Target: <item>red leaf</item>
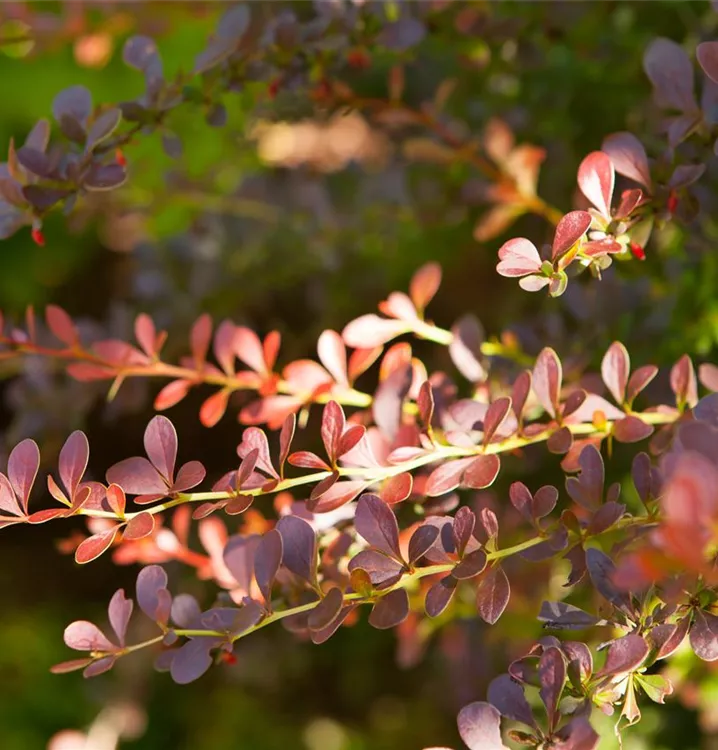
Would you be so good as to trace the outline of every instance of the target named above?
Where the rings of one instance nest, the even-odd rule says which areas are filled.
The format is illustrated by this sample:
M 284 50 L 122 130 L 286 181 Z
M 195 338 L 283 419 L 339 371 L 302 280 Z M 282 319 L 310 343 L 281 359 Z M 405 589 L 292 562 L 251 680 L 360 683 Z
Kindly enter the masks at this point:
M 193 358 L 197 369 L 201 370 L 205 362 L 212 336 L 212 320 L 209 314 L 203 313 L 195 322 L 192 327 L 190 335 L 190 344 Z
M 366 429 L 363 425 L 353 424 L 346 428 L 340 439 L 336 452 L 336 457 L 340 458 L 351 452 L 358 444 L 362 440 L 366 433 Z
M 553 348 L 546 347 L 540 353 L 533 368 L 532 383 L 534 391 L 541 404 L 551 417 L 555 417 L 559 403 L 562 380 L 562 369 L 561 362 Z
M 642 664 L 649 652 L 649 646 L 639 634 L 629 634 L 618 639 L 610 644 L 607 651 L 606 661 L 602 669 L 596 673 L 595 677 L 624 674 L 632 672 Z
M 223 370 L 227 375 L 234 375 L 235 369 L 235 325 L 230 321 L 224 320 L 218 327 L 214 336 L 214 344 L 213 348 L 215 357 Z
M 605 218 L 610 219 L 611 213 L 611 203 L 614 187 L 615 176 L 612 162 L 606 154 L 600 151 L 594 151 L 584 158 L 578 169 L 578 184 L 581 191 L 584 195 L 598 210 Z
M 310 468 L 328 471 L 332 469 L 319 457 L 315 454 L 308 451 L 299 451 L 291 454 L 288 458 L 288 462 L 294 466 L 304 468 Z
M 410 331 L 412 327 L 405 322 L 398 320 L 388 320 L 373 314 L 366 314 L 352 321 L 343 329 L 342 336 L 346 344 L 354 348 L 364 348 L 368 349 L 382 345 L 398 336 Z
M 446 609 L 454 595 L 458 582 L 453 576 L 447 575 L 432 586 L 427 593 L 425 603 L 425 607 L 427 614 L 431 617 L 437 617 Z
M 178 379 L 171 382 L 164 386 L 157 395 L 154 402 L 154 410 L 161 411 L 170 408 L 184 399 L 192 385 L 191 381 Z
M 269 374 L 275 366 L 281 343 L 281 334 L 277 331 L 270 331 L 265 337 L 262 347 L 264 356 L 264 361 L 267 373 Z
M 482 489 L 490 486 L 495 480 L 498 475 L 500 468 L 500 460 L 498 455 L 493 454 L 489 455 L 481 455 L 471 460 L 464 472 L 461 485 L 475 489 Z
M 511 398 L 502 397 L 493 402 L 489 407 L 484 418 L 483 431 L 484 434 L 483 439 L 484 446 L 490 443 L 495 434 L 503 424 L 511 409 Z
M 146 537 L 152 534 L 155 528 L 155 520 L 154 515 L 148 512 L 141 512 L 130 520 L 124 530 L 123 537 L 124 541 L 135 541 Z
M 517 420 L 521 421 L 524 407 L 532 386 L 532 375 L 530 371 L 526 370 L 519 374 L 513 384 L 511 398 L 513 410 Z
M 383 346 L 378 346 L 371 348 L 359 348 L 352 352 L 349 358 L 348 365 L 348 377 L 350 382 L 352 382 L 367 370 L 378 358 L 383 350 Z
M 496 564 L 483 575 L 478 584 L 476 601 L 479 615 L 489 624 L 495 624 L 503 613 L 508 603 L 510 596 L 510 585 L 505 573 L 500 565 Z
M 283 472 L 283 468 L 289 454 L 296 427 L 296 418 L 294 414 L 290 414 L 285 420 L 282 426 L 280 434 L 280 453 L 279 460 L 280 472 Z
M 430 262 L 420 268 L 413 276 L 410 283 L 409 292 L 410 297 L 416 309 L 423 311 L 436 294 L 441 283 L 442 275 L 441 267 L 438 263 Z
M 86 539 L 79 545 L 75 553 L 75 561 L 80 564 L 84 564 L 93 561 L 105 552 L 112 544 L 118 532 L 118 525 Z
M 344 505 L 353 500 L 366 488 L 367 484 L 365 481 L 352 480 L 354 481 L 338 481 L 325 493 L 316 501 L 307 503 L 307 508 L 314 513 L 323 513 L 328 512 Z
M 76 328 L 70 316 L 61 308 L 55 305 L 48 305 L 45 311 L 45 316 L 48 327 L 55 337 L 70 347 L 77 345 L 79 340 Z
M 405 472 L 396 475 L 388 479 L 381 488 L 380 494 L 383 501 L 390 505 L 402 502 L 410 496 L 413 485 L 413 479 L 411 473 Z
M 345 417 L 342 407 L 334 401 L 329 401 L 325 406 L 322 414 L 321 435 L 325 450 L 331 464 L 336 463 L 338 444 L 344 430 L 345 424 Z
M 162 415 L 157 415 L 149 423 L 144 434 L 144 446 L 148 457 L 153 465 L 170 486 L 173 481 L 174 471 L 177 454 L 177 433 L 171 421 Z
M 216 425 L 225 414 L 231 392 L 227 389 L 222 389 L 211 396 L 204 401 L 200 409 L 199 415 L 200 421 L 205 427 L 212 427 Z
M 130 599 L 125 598 L 124 590 L 118 589 L 115 593 L 110 601 L 108 608 L 108 614 L 110 623 L 121 646 L 125 646 L 125 637 L 130 618 L 133 610 L 134 602 Z
M 106 499 L 113 513 L 114 513 L 119 517 L 123 517 L 125 513 L 126 503 L 126 498 L 122 487 L 116 484 L 110 484 L 106 491 Z
M 475 459 L 470 457 L 449 461 L 441 465 L 433 471 L 429 477 L 425 486 L 425 493 L 431 497 L 442 495 L 456 488 L 461 484 L 461 480 L 466 469 Z
M 572 211 L 562 217 L 556 228 L 555 234 L 552 247 L 552 260 L 559 258 L 565 254 L 570 248 L 574 246 L 579 239 L 584 236 L 591 224 L 592 218 L 588 212 L 584 211 Z
M 487 555 L 482 549 L 476 549 L 465 556 L 453 569 L 452 574 L 455 578 L 460 580 L 473 578 L 482 573 L 487 564 Z
M 59 471 L 61 479 L 70 496 L 73 497 L 86 469 L 89 458 L 89 444 L 84 432 L 76 431 L 69 436 L 59 454 Z
M 342 385 L 348 386 L 347 357 L 346 348 L 342 337 L 336 332 L 332 330 L 324 330 L 319 338 L 317 348 L 319 358 L 322 364 L 332 376 L 336 382 Z
M 340 615 L 342 608 L 344 599 L 341 589 L 333 587 L 325 594 L 323 599 L 319 603 L 310 613 L 308 619 L 308 626 L 311 631 L 320 631 L 330 626 Z

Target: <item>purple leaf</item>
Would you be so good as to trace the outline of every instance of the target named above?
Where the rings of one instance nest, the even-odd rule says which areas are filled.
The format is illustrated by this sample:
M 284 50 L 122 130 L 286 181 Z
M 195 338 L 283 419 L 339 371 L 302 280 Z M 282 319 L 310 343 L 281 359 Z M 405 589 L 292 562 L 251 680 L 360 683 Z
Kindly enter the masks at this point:
M 575 716 L 557 732 L 555 736 L 561 740 L 553 743 L 553 750 L 596 750 L 600 741 L 600 737 L 597 732 L 593 729 L 588 720 L 585 716 Z
M 718 660 L 718 616 L 700 610 L 696 610 L 694 623 L 690 632 L 690 644 L 692 649 L 699 658 L 705 661 L 714 661 Z
M 171 488 L 172 492 L 184 492 L 197 486 L 203 481 L 206 475 L 206 470 L 202 463 L 198 461 L 189 461 L 181 466 L 177 473 L 175 480 Z
M 696 49 L 696 56 L 699 63 L 704 72 L 713 82 L 718 83 L 718 42 L 713 41 L 699 43 Z
M 361 496 L 357 504 L 354 523 L 357 531 L 370 545 L 400 560 L 401 554 L 399 547 L 399 530 L 396 517 L 387 505 L 378 496 L 371 494 Z
M 63 117 L 68 117 L 78 122 L 84 126 L 92 111 L 92 97 L 90 92 L 86 87 L 79 85 L 75 85 L 61 91 L 55 96 L 52 105 L 53 116 L 59 124 Z
M 547 449 L 552 453 L 560 455 L 567 453 L 571 448 L 573 444 L 573 435 L 569 427 L 565 426 L 552 433 L 547 441 Z
M 505 717 L 532 727 L 536 726 L 530 706 L 524 694 L 524 689 L 507 674 L 502 674 L 495 678 L 489 685 L 487 695 L 488 701 Z
M 451 574 L 456 578 L 462 580 L 472 578 L 483 572 L 487 564 L 487 555 L 483 550 L 477 549 L 466 555 L 454 568 Z
M 113 655 L 94 660 L 93 662 L 86 667 L 83 673 L 83 678 L 89 678 L 97 676 L 110 670 L 114 666 L 117 657 Z
M 177 684 L 187 684 L 199 678 L 209 669 L 212 663 L 210 652 L 212 648 L 218 645 L 217 639 L 206 637 L 198 637 L 191 639 L 176 651 L 172 659 L 170 670 L 171 677 Z
M 457 722 L 460 736 L 470 750 L 507 750 L 501 739 L 500 721 L 501 715 L 491 704 L 483 702 L 474 702 L 462 708 L 458 715 Z
M 533 389 L 540 403 L 551 417 L 555 417 L 559 403 L 562 380 L 562 368 L 560 360 L 553 349 L 546 347 L 540 353 L 535 363 L 532 378 Z
M 651 42 L 644 55 L 643 63 L 646 74 L 653 85 L 657 102 L 660 106 L 677 110 L 681 112 L 691 112 L 697 109 L 694 91 L 693 67 L 689 57 L 679 44 L 666 38 L 656 38 Z
M 552 259 L 554 261 L 564 255 L 570 248 L 574 246 L 579 239 L 584 236 L 591 224 L 592 218 L 590 214 L 586 211 L 572 211 L 562 217 L 556 228 L 555 234 L 552 247 Z
M 64 632 L 64 641 L 67 646 L 75 650 L 84 651 L 112 652 L 118 648 L 110 641 L 107 638 L 97 626 L 90 622 L 86 621 L 76 621 L 67 626 Z
M 254 562 L 254 569 L 256 581 L 268 607 L 271 607 L 271 592 L 273 584 L 282 561 L 283 551 L 283 537 L 276 528 L 265 533 L 262 537 L 255 553 Z
M 241 590 L 248 594 L 252 581 L 254 569 L 254 555 L 261 539 L 259 535 L 240 536 L 236 534 L 228 540 L 223 553 L 223 561 Z M 291 571 L 292 569 L 287 563 L 287 538 L 283 533 L 284 552 L 283 550 L 284 563 Z M 314 533 L 309 525 L 294 516 L 288 516 L 284 518 L 294 518 L 307 526 L 311 534 L 312 544 L 314 537 Z M 276 528 L 281 531 L 282 523 L 286 519 L 282 518 L 278 523 Z
M 170 486 L 172 484 L 177 454 L 177 433 L 171 421 L 162 415 L 157 415 L 149 423 L 144 434 L 144 446 L 148 457 L 153 465 Z
M 462 557 L 467 546 L 472 536 L 476 522 L 476 517 L 474 513 L 470 508 L 463 506 L 457 510 L 453 520 L 452 531 L 456 551 L 459 557 Z
M 316 535 L 312 527 L 306 521 L 296 516 L 288 515 L 282 517 L 278 522 L 276 528 L 282 536 L 283 546 L 282 564 L 296 575 L 311 583 L 315 577 L 317 558 L 317 546 Z
M 11 452 L 8 459 L 8 478 L 25 514 L 27 514 L 29 496 L 36 478 L 40 463 L 40 453 L 37 445 L 32 439 L 24 439 Z
M 157 619 L 157 615 L 161 604 L 161 596 L 160 591 L 166 590 L 167 582 L 167 575 L 163 568 L 158 565 L 151 565 L 142 569 L 138 575 L 136 583 L 136 595 L 137 603 L 145 614 L 153 620 Z
M 540 685 L 540 697 L 546 708 L 551 733 L 555 729 L 558 719 L 558 706 L 566 679 L 566 663 L 560 650 L 555 647 L 550 647 L 543 652 L 540 658 L 538 670 Z
M 200 620 L 201 614 L 201 610 L 197 601 L 194 597 L 188 594 L 180 594 L 172 600 L 171 613 L 172 621 L 181 628 L 191 628 L 197 626 Z
M 437 582 L 433 584 L 427 593 L 425 603 L 425 607 L 427 614 L 431 617 L 436 617 L 444 611 L 452 599 L 458 583 L 457 579 L 450 575 L 448 575 Z
M 608 647 L 606 661 L 603 667 L 595 676 L 615 676 L 633 672 L 643 663 L 649 652 L 649 648 L 642 636 L 635 634 L 629 634 L 611 643 Z
M 613 342 L 602 359 L 601 372 L 603 381 L 615 400 L 619 405 L 623 403 L 625 399 L 626 387 L 628 381 L 630 369 L 630 360 L 629 355 L 624 345 L 619 342 Z
M 600 550 L 595 548 L 588 548 L 586 552 L 586 561 L 589 574 L 595 588 L 603 597 L 620 609 L 629 610 L 631 606 L 629 594 L 618 589 L 612 581 L 615 574 L 615 566 L 611 559 Z
M 484 418 L 483 431 L 484 435 L 483 440 L 484 444 L 490 443 L 495 434 L 503 424 L 511 409 L 511 399 L 506 397 L 495 400 L 488 408 Z
M 658 372 L 658 368 L 653 365 L 647 365 L 637 369 L 631 376 L 628 382 L 626 396 L 626 401 L 631 403 L 642 390 L 654 379 Z
M 609 219 L 611 215 L 611 201 L 613 193 L 615 176 L 612 162 L 606 154 L 600 151 L 594 151 L 584 158 L 578 169 L 578 184 L 581 191 L 584 195 L 598 210 L 605 218 Z
M 519 422 L 521 421 L 524 407 L 532 386 L 532 375 L 530 371 L 526 370 L 519 374 L 513 384 L 511 397 L 513 410 L 516 417 Z
M 620 132 L 608 136 L 604 139 L 601 150 L 609 156 L 616 172 L 637 182 L 651 191 L 652 186 L 648 161 L 644 147 L 634 135 L 628 132 Z
M 377 41 L 383 46 L 391 50 L 398 52 L 402 52 L 407 50 L 421 42 L 426 35 L 426 26 L 419 20 L 409 16 L 403 16 L 397 20 L 384 26 L 382 30 L 377 37 Z
M 344 598 L 341 589 L 335 587 L 330 589 L 316 607 L 309 613 L 308 622 L 309 629 L 313 631 L 320 631 L 329 627 L 340 615 L 343 605 Z
M 532 521 L 533 517 L 532 508 L 533 498 L 528 488 L 522 482 L 515 482 L 510 485 L 509 492 L 509 497 L 512 504 L 525 520 Z
M 119 462 L 107 470 L 106 477 L 108 484 L 118 484 L 127 494 L 140 495 L 151 495 L 156 494 L 163 495 L 169 490 L 166 483 L 149 460 L 143 457 L 132 457 Z
M 566 481 L 566 489 L 573 500 L 580 505 L 589 510 L 595 510 L 601 505 L 603 498 L 604 476 L 604 467 L 603 460 L 597 448 L 589 444 L 584 447 L 579 456 L 578 460 L 580 471 L 579 477 L 569 477 Z
M 433 546 L 439 535 L 439 529 L 431 525 L 425 524 L 416 529 L 409 540 L 408 551 L 409 563 L 413 565 Z
M 510 586 L 507 576 L 500 565 L 496 564 L 482 575 L 476 590 L 476 601 L 478 613 L 487 623 L 492 625 L 496 623 L 504 611 L 509 601 L 510 595 Z
M 356 606 L 348 606 L 341 610 L 339 614 L 331 623 L 321 630 L 311 631 L 310 634 L 311 639 L 314 644 L 321 644 L 325 642 L 333 635 L 343 622 L 356 608 Z
M 379 589 L 387 588 L 399 580 L 403 574 L 404 566 L 393 558 L 371 548 L 360 552 L 349 561 L 348 568 L 350 573 L 357 569 L 362 569 L 368 574 L 372 585 Z
M 311 500 L 307 502 L 307 509 L 314 513 L 319 514 L 329 512 L 349 503 L 357 497 L 367 486 L 367 482 L 362 480 L 354 480 L 350 481 L 338 481 L 319 497 Z
M 372 609 L 369 618 L 369 622 L 374 628 L 381 629 L 388 629 L 396 626 L 405 620 L 409 613 L 409 599 L 406 590 L 402 589 L 396 589 L 381 597 Z
M 690 624 L 690 616 L 685 616 L 676 624 L 662 623 L 652 628 L 647 634 L 647 638 L 651 647 L 652 655 L 652 661 L 666 658 L 674 653 L 682 643 L 689 630 Z
M 632 443 L 641 441 L 653 434 L 655 428 L 638 417 L 630 415 L 615 422 L 613 429 L 613 435 L 618 442 L 625 443 Z
M 132 599 L 127 599 L 123 589 L 119 589 L 113 596 L 109 603 L 108 614 L 110 623 L 117 637 L 119 644 L 124 647 L 125 643 L 125 637 L 130 618 L 133 610 L 134 603 Z

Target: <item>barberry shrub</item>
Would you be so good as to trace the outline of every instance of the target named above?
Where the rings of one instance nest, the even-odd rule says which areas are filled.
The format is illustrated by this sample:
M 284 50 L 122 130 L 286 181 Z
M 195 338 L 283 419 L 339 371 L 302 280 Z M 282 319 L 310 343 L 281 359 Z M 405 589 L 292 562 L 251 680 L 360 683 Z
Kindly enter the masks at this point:
M 0 527 L 82 518 L 87 532 L 66 542 L 80 565 L 109 553 L 117 563 L 140 563 L 134 592 L 119 589 L 108 599 L 107 626 L 80 619 L 67 625 L 63 640 L 81 656 L 53 666 L 53 671 L 101 675 L 130 653 L 142 650 L 178 684 L 198 680 L 217 663 L 232 663 L 237 642 L 266 627 L 284 627 L 305 643 L 322 644 L 366 611 L 370 626 L 416 634 L 425 621 L 438 629 L 471 598 L 474 615 L 496 629 L 529 567 L 563 560 L 567 580 L 533 613 L 547 631 L 489 683 L 487 694 L 458 713 L 458 732 L 471 750 L 520 746 L 587 750 L 599 744 L 592 716 L 613 713 L 617 734 L 639 721 L 645 702 L 664 703 L 674 688 L 662 664 L 687 643 L 700 660 L 718 661 L 717 572 L 718 459 L 718 369 L 708 362 L 696 369 L 689 352 L 668 367 L 666 396 L 649 386 L 662 373 L 653 363 L 635 362 L 619 340 L 600 353 L 600 371 L 591 374 L 547 345 L 532 355 L 514 336 L 488 337 L 471 313 L 444 328 L 427 315 L 443 279 L 438 262 L 418 267 L 406 291 L 392 291 L 377 309 L 348 322 L 342 331 L 324 330 L 316 344 L 316 359 L 283 360 L 278 331 L 261 336 L 248 327 L 201 314 L 191 326 L 182 357 L 164 357 L 168 337 L 146 313 L 135 317 L 133 340 L 87 336 L 63 308 L 50 304 L 39 317 L 29 308 L 24 325 L 0 321 L 3 360 L 36 356 L 59 361 L 78 382 L 107 381 L 112 396 L 128 381 L 151 378 L 162 382 L 153 406 L 168 413 L 197 389 L 203 394 L 198 419 L 208 430 L 219 423 L 242 393 L 237 461 L 211 482 L 201 461 L 178 462 L 178 435 L 169 416 L 156 414 L 144 429 L 144 452 L 108 467 L 102 480 L 87 473 L 91 445 L 82 430 L 68 435 L 54 469 L 33 493 L 41 463 L 40 447 L 30 438 L 13 447 L 0 480 Z M 476 225 L 476 239 L 491 241 L 523 214 L 535 214 L 551 225 L 552 241 L 542 248 L 523 236 L 498 245 L 496 272 L 528 292 L 548 291 L 544 305 L 556 305 L 580 271 L 589 270 L 595 285 L 615 261 L 652 263 L 651 238 L 697 217 L 699 185 L 715 147 L 718 42 L 704 41 L 694 50 L 702 82 L 697 102 L 692 56 L 675 42 L 659 37 L 648 46 L 643 62 L 662 121 L 663 142 L 648 150 L 633 132 L 610 133 L 577 167 L 577 208 L 558 210 L 536 194 L 541 149 L 516 142 L 507 123 L 492 117 L 479 144 L 462 138 L 442 120 L 440 91 L 433 105 L 415 109 L 404 100 L 403 64 L 448 18 L 459 26 L 473 23 L 467 8 L 444 3 L 409 6 L 387 21 L 381 7 L 320 2 L 313 17 L 263 14 L 247 3 L 228 8 L 190 71 L 166 78 L 157 43 L 145 36 L 127 40 L 123 60 L 144 75 L 145 93 L 132 101 L 96 106 L 87 88 L 76 86 L 59 93 L 51 107 L 56 129 L 42 119 L 0 167 L 0 231 L 5 238 L 28 227 L 35 243 L 51 245 L 42 224 L 52 210 L 70 214 L 89 193 L 119 189 L 130 175 L 133 142 L 158 130 L 169 155 L 179 155 L 182 146 L 165 122 L 179 106 L 199 110 L 211 127 L 222 127 L 227 116 L 221 98 L 261 80 L 269 102 L 289 88 L 323 113 L 358 111 L 398 130 L 422 128 L 429 134 L 408 141 L 407 151 L 444 163 L 462 159 L 483 176 L 490 207 Z M 366 96 L 348 84 L 346 74 L 371 68 L 375 50 L 391 59 L 386 101 Z M 179 560 L 215 585 L 202 600 L 176 590 L 161 564 Z M 521 481 L 523 465 L 543 451 L 566 476 L 559 482 L 532 487 Z M 613 453 L 632 451 L 631 487 L 608 481 Z M 442 371 L 429 365 L 426 343 L 445 350 Z M 134 641 L 132 622 L 148 619 L 154 634 Z M 193 550 L 189 528 L 195 523 L 206 554 Z

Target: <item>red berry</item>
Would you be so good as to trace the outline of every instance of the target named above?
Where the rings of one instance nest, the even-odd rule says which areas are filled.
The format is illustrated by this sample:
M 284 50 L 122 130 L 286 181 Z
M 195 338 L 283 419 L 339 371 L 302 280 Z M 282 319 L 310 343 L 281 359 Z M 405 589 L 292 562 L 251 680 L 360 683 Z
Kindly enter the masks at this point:
M 233 653 L 223 652 L 221 657 L 223 662 L 229 665 L 235 665 L 237 662 L 237 658 Z
M 37 228 L 33 228 L 31 232 L 31 236 L 36 245 L 41 247 L 45 245 L 45 239 L 44 235 L 41 230 L 42 229 Z
M 634 257 L 639 260 L 643 261 L 646 257 L 645 252 L 643 247 L 637 243 L 631 241 L 629 248 Z
M 268 89 L 268 94 L 271 99 L 275 99 L 277 95 L 282 81 L 278 78 L 274 78 L 270 83 Z
M 669 195 L 666 206 L 670 214 L 674 214 L 678 206 L 679 200 L 678 196 L 674 190 L 672 190 Z
M 116 148 L 115 157 L 117 164 L 123 167 L 126 166 L 127 162 L 126 158 L 120 148 Z
M 347 57 L 347 63 L 353 68 L 362 70 L 371 66 L 371 57 L 364 49 L 355 49 L 348 52 Z

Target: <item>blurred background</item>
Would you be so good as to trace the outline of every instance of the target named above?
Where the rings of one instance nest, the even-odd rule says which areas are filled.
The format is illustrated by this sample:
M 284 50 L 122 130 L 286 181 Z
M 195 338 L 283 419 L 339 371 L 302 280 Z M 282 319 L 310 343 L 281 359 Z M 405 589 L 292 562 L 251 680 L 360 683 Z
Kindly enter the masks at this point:
M 624 340 L 635 363 L 668 366 L 683 352 L 714 362 L 718 333 L 715 175 L 702 181 L 701 210 L 691 226 L 671 226 L 648 246 L 647 261 L 611 268 L 602 282 L 579 279 L 558 302 L 527 294 L 494 272 L 497 248 L 512 235 L 548 242 L 553 230 L 540 216 L 491 225 L 485 185 L 472 166 L 448 157 L 430 134 L 397 128 L 359 112 L 321 110 L 302 84 L 272 90 L 270 73 L 225 96 L 227 123 L 217 129 L 189 106 L 171 113 L 165 134 L 156 133 L 126 147 L 130 182 L 118 192 L 96 193 L 67 218 L 53 214 L 45 223 L 46 246 L 38 247 L 25 229 L 0 244 L 0 309 L 20 321 L 27 305 L 61 304 L 88 329 L 129 338 L 135 314 L 144 310 L 168 333 L 167 360 L 185 353 L 188 327 L 201 312 L 283 335 L 282 361 L 315 355 L 317 337 L 324 328 L 340 329 L 396 289 L 405 289 L 412 272 L 429 259 L 444 267 L 444 284 L 430 311 L 434 321 L 447 328 L 464 312 L 475 312 L 490 335 L 514 336 L 531 355 L 550 344 L 574 367 L 596 366 L 611 340 Z M 87 750 L 131 749 L 214 750 L 415 750 L 432 745 L 460 746 L 454 718 L 461 705 L 483 697 L 486 684 L 521 646 L 536 637 L 534 583 L 520 563 L 508 571 L 517 593 L 499 629 L 491 630 L 471 616 L 470 607 L 432 633 L 427 624 L 397 634 L 372 630 L 362 620 L 320 647 L 300 642 L 277 626 L 241 642 L 236 666 L 223 665 L 186 688 L 153 671 L 147 653 L 122 660 L 112 673 L 88 682 L 78 675 L 51 676 L 49 666 L 68 657 L 60 634 L 77 617 L 104 622 L 106 602 L 119 585 L 131 587 L 138 567 L 113 565 L 109 557 L 79 569 L 63 545 L 72 524 L 3 530 L 0 545 L 0 747 L 4 750 Z M 641 56 L 653 37 L 668 36 L 691 48 L 717 32 L 718 15 L 708 2 L 444 2 L 376 3 L 361 9 L 382 21 L 408 9 L 422 18 L 428 32 L 418 45 L 398 51 L 388 43 L 361 48 L 353 30 L 326 43 L 327 54 L 347 59 L 341 75 L 365 97 L 388 98 L 402 68 L 402 97 L 414 107 L 442 98 L 442 119 L 462 140 L 479 138 L 491 116 L 505 120 L 521 142 L 546 149 L 539 179 L 539 195 L 566 211 L 573 205 L 577 164 L 610 133 L 627 129 L 640 135 L 652 156 L 662 145 Z M 22 141 L 38 118 L 50 115 L 54 94 L 75 83 L 88 86 L 96 103 L 126 101 L 142 93 L 142 76 L 122 63 L 122 45 L 134 33 L 157 38 L 167 77 L 190 68 L 227 5 L 209 2 L 75 2 L 0 3 L 0 145 Z M 68 432 L 81 428 L 91 437 L 91 471 L 100 478 L 110 464 L 139 450 L 157 384 L 129 381 L 108 405 L 104 386 L 75 383 L 50 361 L 0 362 L 0 452 L 27 436 L 37 439 L 50 468 Z M 679 692 L 659 711 L 650 705 L 623 745 L 627 749 L 718 748 L 718 672 L 682 653 L 670 665 Z M 241 432 L 233 409 L 212 431 L 198 424 L 202 393 L 192 395 L 169 413 L 179 431 L 181 458 L 200 458 L 215 479 L 233 463 Z M 302 22 L 353 3 L 256 2 L 252 12 Z M 211 598 L 210 587 L 170 564 L 172 588 Z M 555 464 L 538 455 L 521 470 L 535 483 L 558 477 Z M 431 368 L 446 366 L 445 354 L 419 344 L 415 349 Z M 626 481 L 629 460 L 618 451 L 610 480 Z M 561 586 L 561 566 L 540 572 L 544 584 Z M 616 748 L 608 716 L 602 748 Z M 514 476 L 506 476 L 494 490 L 500 502 Z

